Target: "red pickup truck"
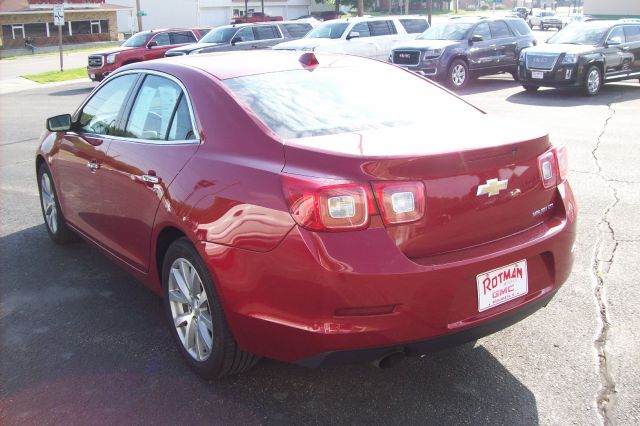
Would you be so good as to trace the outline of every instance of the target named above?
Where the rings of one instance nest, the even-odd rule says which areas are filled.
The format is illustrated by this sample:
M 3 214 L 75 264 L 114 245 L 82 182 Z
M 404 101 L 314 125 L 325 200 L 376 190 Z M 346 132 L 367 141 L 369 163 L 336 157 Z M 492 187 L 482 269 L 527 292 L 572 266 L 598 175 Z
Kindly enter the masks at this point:
M 89 78 L 94 81 L 100 81 L 118 68 L 129 63 L 145 61 L 164 57 L 165 51 L 175 47 L 196 42 L 208 31 L 199 29 L 162 29 L 139 32 L 135 34 L 127 40 L 119 47 L 100 53 L 89 55 L 87 71 Z
M 284 20 L 282 16 L 272 16 L 264 14 L 260 12 L 255 12 L 248 16 L 239 16 L 235 17 L 231 20 L 230 24 L 251 23 L 261 22 L 276 21 L 282 21 Z

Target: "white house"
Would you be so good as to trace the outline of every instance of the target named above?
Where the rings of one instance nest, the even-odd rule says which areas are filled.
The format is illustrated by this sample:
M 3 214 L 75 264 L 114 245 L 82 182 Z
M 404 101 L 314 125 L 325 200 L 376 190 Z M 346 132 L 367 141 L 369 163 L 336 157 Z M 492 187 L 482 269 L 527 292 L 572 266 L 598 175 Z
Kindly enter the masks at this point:
M 245 0 L 140 0 L 140 8 L 144 15 L 141 20 L 143 29 L 174 27 L 211 27 L 229 24 L 230 20 L 235 16 L 242 16 L 245 12 Z M 264 0 L 264 10 L 267 15 L 283 16 L 286 20 L 309 14 L 311 6 L 315 4 L 315 0 Z M 118 16 L 119 32 L 129 32 L 138 31 L 135 10 L 131 12 L 120 12 Z M 261 12 L 261 1 L 249 0 L 247 7 L 249 12 Z M 136 7 L 136 0 L 109 0 L 110 3 Z
M 627 18 L 640 18 L 640 0 L 584 0 L 584 13 L 587 14 L 593 15 L 600 18 L 618 18 L 622 17 Z

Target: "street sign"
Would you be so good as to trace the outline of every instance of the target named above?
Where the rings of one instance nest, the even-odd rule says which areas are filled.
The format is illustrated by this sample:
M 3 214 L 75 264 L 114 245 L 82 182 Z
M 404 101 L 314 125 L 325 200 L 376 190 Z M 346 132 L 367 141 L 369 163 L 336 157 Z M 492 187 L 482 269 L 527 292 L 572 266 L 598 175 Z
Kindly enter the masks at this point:
M 53 14 L 54 16 L 54 25 L 57 26 L 64 26 L 64 5 L 62 4 L 54 4 Z

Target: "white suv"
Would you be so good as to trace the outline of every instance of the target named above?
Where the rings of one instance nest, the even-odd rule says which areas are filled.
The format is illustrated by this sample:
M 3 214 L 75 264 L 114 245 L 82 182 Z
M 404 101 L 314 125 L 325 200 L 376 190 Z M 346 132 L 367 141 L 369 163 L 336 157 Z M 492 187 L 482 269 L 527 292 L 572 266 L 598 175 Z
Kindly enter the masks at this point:
M 325 21 L 311 31 L 302 39 L 277 44 L 273 49 L 278 50 L 297 50 L 349 54 L 383 60 L 387 60 L 394 45 L 400 41 L 414 39 L 429 27 L 428 22 L 425 17 L 404 15 L 405 16 L 372 17 L 359 17 Z

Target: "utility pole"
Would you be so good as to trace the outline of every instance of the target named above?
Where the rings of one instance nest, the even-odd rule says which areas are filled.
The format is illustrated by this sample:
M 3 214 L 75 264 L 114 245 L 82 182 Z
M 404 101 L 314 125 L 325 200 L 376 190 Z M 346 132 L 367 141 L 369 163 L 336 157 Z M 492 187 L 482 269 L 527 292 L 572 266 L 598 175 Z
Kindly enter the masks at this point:
M 357 12 L 359 17 L 362 17 L 364 14 L 364 0 L 358 0 L 357 5 Z
M 138 32 L 142 31 L 143 30 L 142 21 L 142 16 L 140 12 L 141 12 L 140 0 L 136 0 L 137 18 L 138 28 Z
M 432 18 L 432 6 L 433 0 L 428 0 L 427 3 L 427 9 L 429 26 L 431 26 Z

